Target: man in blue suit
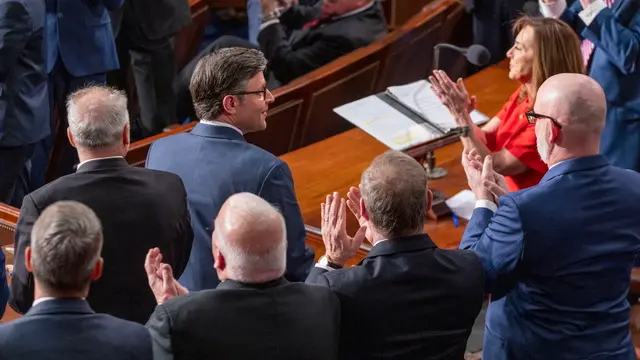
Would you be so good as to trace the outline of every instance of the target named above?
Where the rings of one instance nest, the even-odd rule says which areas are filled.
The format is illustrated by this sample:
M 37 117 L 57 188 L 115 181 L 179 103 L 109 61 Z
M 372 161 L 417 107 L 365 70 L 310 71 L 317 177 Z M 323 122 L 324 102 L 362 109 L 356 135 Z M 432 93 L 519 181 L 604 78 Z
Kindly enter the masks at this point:
M 28 163 L 33 154 L 35 144 L 49 134 L 49 113 L 45 64 L 43 50 L 45 6 L 41 0 L 9 0 L 0 2 L 0 86 L 2 90 L 0 94 L 0 201 L 17 207 L 21 206 L 22 199 L 28 192 Z
M 292 176 L 286 163 L 264 150 L 245 141 L 243 134 L 266 129 L 267 106 L 275 100 L 267 87 L 263 72 L 268 62 L 259 50 L 240 48 L 225 48 L 205 56 L 198 62 L 191 80 L 190 87 L 196 113 L 200 121 L 190 133 L 184 133 L 157 140 L 149 150 L 146 164 L 148 168 L 171 172 L 180 176 L 187 190 L 187 197 L 194 233 L 194 241 L 189 261 L 179 281 L 190 290 L 214 289 L 219 282 L 213 264 L 211 241 L 213 226 L 211 220 L 216 217 L 223 203 L 233 194 L 243 192 L 256 194 L 277 207 L 282 213 L 286 221 L 287 245 L 287 270 L 284 276 L 290 281 L 304 281 L 312 265 L 314 252 L 305 245 L 306 233 L 294 189 Z
M 85 299 L 89 291 L 90 283 L 100 278 L 104 262 L 100 256 L 103 243 L 103 234 L 100 221 L 90 207 L 74 201 L 61 201 L 48 206 L 35 223 L 33 229 L 31 246 L 26 248 L 25 259 L 28 270 L 34 273 L 35 282 L 33 307 L 20 319 L 0 325 L 0 357 L 4 360 L 69 359 L 88 359 L 103 360 L 112 359 L 149 360 L 154 359 L 150 334 L 143 325 L 116 318 L 110 315 L 94 313 Z
M 67 124 L 65 103 L 68 95 L 89 84 L 100 85 L 106 83 L 106 72 L 119 68 L 119 64 L 108 10 L 117 10 L 125 0 L 45 0 L 46 10 L 45 24 L 46 30 L 46 55 L 45 62 L 46 70 L 49 75 L 49 93 L 51 109 L 58 109 L 58 123 Z M 48 138 L 37 147 L 34 159 L 34 172 L 31 185 L 35 189 L 45 184 L 44 172 L 47 166 L 52 139 Z M 76 152 L 65 140 L 58 144 L 61 148 L 59 170 L 55 177 L 73 172 L 73 166 L 78 162 Z M 57 136 L 52 128 L 53 140 Z
M 541 13 L 545 16 L 559 17 L 573 27 L 583 41 L 582 50 L 588 74 L 601 85 L 607 95 L 607 120 L 601 141 L 601 152 L 612 165 L 640 171 L 640 85 L 640 22 L 640 0 L 580 0 L 567 7 L 566 0 L 539 0 Z
M 629 288 L 631 269 L 640 246 L 640 223 L 636 215 L 640 212 L 640 173 L 610 165 L 604 156 L 598 154 L 602 130 L 605 126 L 606 102 L 604 92 L 594 79 L 578 74 L 561 74 L 548 79 L 539 89 L 534 109 L 526 114 L 530 122 L 535 122 L 539 154 L 549 166 L 549 171 L 537 186 L 509 194 L 495 182 L 501 178 L 493 172 L 490 156 L 482 166 L 476 154 L 464 154 L 463 162 L 469 183 L 478 200 L 460 246 L 474 251 L 479 255 L 486 274 L 487 288 L 492 294 L 487 314 L 483 359 L 554 359 L 563 358 L 636 359 L 629 328 L 630 314 L 626 298 Z M 497 210 L 493 196 L 500 196 Z

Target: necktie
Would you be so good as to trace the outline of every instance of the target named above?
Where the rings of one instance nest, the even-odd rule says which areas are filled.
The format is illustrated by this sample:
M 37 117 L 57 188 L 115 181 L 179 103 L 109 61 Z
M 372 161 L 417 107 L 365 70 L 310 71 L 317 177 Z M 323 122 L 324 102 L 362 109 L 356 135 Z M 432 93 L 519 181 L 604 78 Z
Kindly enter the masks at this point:
M 591 57 L 595 48 L 595 46 L 590 40 L 586 39 L 584 39 L 581 45 L 581 50 L 584 61 L 585 69 L 588 65 Z M 615 0 L 604 0 L 605 3 L 607 7 L 611 8 Z

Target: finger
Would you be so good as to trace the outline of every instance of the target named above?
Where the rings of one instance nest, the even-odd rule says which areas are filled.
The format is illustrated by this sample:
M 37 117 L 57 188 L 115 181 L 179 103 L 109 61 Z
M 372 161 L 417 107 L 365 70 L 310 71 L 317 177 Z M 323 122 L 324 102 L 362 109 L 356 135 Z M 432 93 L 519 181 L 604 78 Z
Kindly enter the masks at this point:
M 486 156 L 483 163 L 482 174 L 482 178 L 485 179 L 493 181 L 493 170 L 492 157 L 493 156 L 490 155 Z
M 348 200 L 347 201 L 347 205 L 350 210 L 355 217 L 359 220 L 360 216 L 360 213 L 359 204 L 357 204 L 353 201 L 350 199 Z
M 358 230 L 353 238 L 353 245 L 356 250 L 360 247 L 366 236 L 367 227 L 366 225 L 362 225 Z
M 172 271 L 171 267 L 167 264 L 163 264 L 162 271 L 163 277 L 162 275 L 163 285 L 163 292 L 165 292 L 173 286 L 173 278 Z
M 335 191 L 332 197 L 329 214 L 329 219 L 328 224 L 331 228 L 332 227 L 336 226 L 338 219 L 338 214 L 339 208 L 338 210 L 339 202 L 338 193 L 336 192 Z
M 145 271 L 149 277 L 150 276 L 155 272 L 153 265 L 152 267 L 152 259 L 154 251 L 154 249 L 149 249 L 147 254 L 145 258 L 144 267 Z
M 324 216 L 325 208 L 325 203 L 321 203 L 320 216 L 321 214 L 321 230 L 325 228 L 325 214 Z
M 346 204 L 345 199 L 341 198 L 340 200 L 340 204 L 338 216 L 338 221 L 337 225 L 339 229 L 344 229 L 345 233 L 346 231 Z
M 483 163 L 480 162 L 480 161 L 473 159 L 475 160 L 470 160 L 469 163 L 471 167 L 479 171 L 482 171 L 483 169 Z
M 482 184 L 485 188 L 486 189 L 494 195 L 494 196 L 499 198 L 507 193 L 507 191 L 494 182 L 487 180 L 483 180 Z
M 325 226 L 328 226 L 329 224 L 330 219 L 329 214 L 331 202 L 331 196 L 329 193 L 326 197 L 325 204 Z

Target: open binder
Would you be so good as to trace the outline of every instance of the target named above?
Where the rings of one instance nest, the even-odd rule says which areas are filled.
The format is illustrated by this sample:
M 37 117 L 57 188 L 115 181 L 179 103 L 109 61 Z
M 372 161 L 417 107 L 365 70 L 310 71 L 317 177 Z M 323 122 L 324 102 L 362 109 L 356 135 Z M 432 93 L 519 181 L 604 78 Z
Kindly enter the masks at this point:
M 429 81 L 421 80 L 410 84 L 390 87 L 384 92 L 361 99 L 334 109 L 335 112 L 384 144 L 391 149 L 403 151 L 418 145 L 438 140 L 459 132 L 453 117 L 431 89 Z M 475 110 L 471 114 L 472 121 L 477 124 L 484 123 L 490 119 L 485 115 Z

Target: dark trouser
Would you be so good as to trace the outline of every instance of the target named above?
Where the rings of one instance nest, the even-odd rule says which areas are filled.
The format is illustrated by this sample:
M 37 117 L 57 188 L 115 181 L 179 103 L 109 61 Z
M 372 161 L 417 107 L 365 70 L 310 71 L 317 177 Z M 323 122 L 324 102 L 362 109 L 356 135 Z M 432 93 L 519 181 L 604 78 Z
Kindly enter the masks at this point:
M 473 11 L 473 20 L 474 42 L 484 46 L 488 49 L 491 55 L 491 60 L 488 65 L 494 64 L 500 62 L 506 57 L 506 53 L 513 44 L 514 40 L 512 33 L 512 24 L 522 13 L 523 6 L 526 0 L 484 0 L 478 1 Z
M 183 121 L 187 118 L 195 120 L 195 113 L 189 88 L 190 81 L 198 61 L 203 57 L 223 48 L 236 47 L 240 47 L 260 50 L 259 47 L 247 40 L 233 36 L 223 36 L 218 39 L 209 45 L 203 50 L 181 70 L 174 83 L 174 88 L 176 92 L 178 101 L 177 104 L 177 113 L 179 121 Z M 266 71 L 267 85 L 270 90 L 282 86 L 273 75 Z
M 176 122 L 176 97 L 172 86 L 176 73 L 173 36 L 169 36 L 156 39 L 149 39 L 143 34 L 129 1 L 122 6 L 120 24 L 116 24 L 117 29 L 116 44 L 121 69 L 109 73 L 109 84 L 127 90 L 126 75 L 130 65 L 133 72 L 140 112 L 139 124 L 132 119 L 132 133 L 137 137 L 148 137 L 162 132 L 165 127 Z
M 34 150 L 34 143 L 28 145 L 24 145 L 12 147 L 0 147 L 0 201 L 9 205 L 20 208 L 25 195 L 29 193 L 29 187 L 28 183 L 29 175 L 29 161 L 33 154 Z
M 52 112 L 57 111 L 57 116 L 51 116 L 51 135 L 35 144 L 35 151 L 32 160 L 31 185 L 31 191 L 43 186 L 48 181 L 75 172 L 75 166 L 78 162 L 77 152 L 69 143 L 66 136 L 66 130 L 68 126 L 66 106 L 66 100 L 69 94 L 89 85 L 104 85 L 107 77 L 102 73 L 79 77 L 75 77 L 68 72 L 60 58 L 49 75 L 49 96 Z

